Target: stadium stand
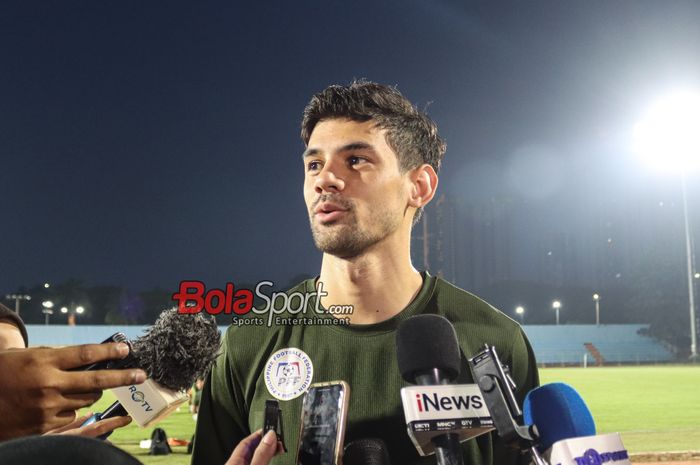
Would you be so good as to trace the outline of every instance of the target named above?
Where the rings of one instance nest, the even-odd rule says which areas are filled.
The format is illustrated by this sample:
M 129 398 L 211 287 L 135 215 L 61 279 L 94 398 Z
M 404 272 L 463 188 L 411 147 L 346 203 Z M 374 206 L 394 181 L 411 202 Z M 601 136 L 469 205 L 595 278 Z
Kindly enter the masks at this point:
M 131 326 L 101 325 L 27 325 L 30 347 L 43 346 L 61 346 L 85 344 L 100 343 L 112 335 L 117 332 L 122 332 L 130 339 L 134 339 L 142 335 L 151 326 Z M 224 334 L 228 326 L 219 326 L 218 329 Z
M 650 325 L 632 324 L 622 324 L 618 325 L 525 325 L 524 329 L 533 346 L 539 364 L 548 365 L 581 365 L 586 354 L 589 365 L 632 363 L 655 363 L 670 362 L 675 359 L 674 354 L 659 341 L 643 334 Z
M 542 365 L 582 365 L 585 354 L 590 365 L 606 363 L 658 363 L 674 361 L 674 354 L 660 342 L 650 337 L 642 335 L 640 331 L 648 329 L 648 325 L 633 324 L 623 325 L 525 325 L 524 329 L 533 346 L 538 362 Z M 100 342 L 116 332 L 123 332 L 131 339 L 138 337 L 149 327 L 145 326 L 105 326 L 27 325 L 30 346 L 60 346 Z M 227 329 L 222 325 L 219 329 L 223 332 Z

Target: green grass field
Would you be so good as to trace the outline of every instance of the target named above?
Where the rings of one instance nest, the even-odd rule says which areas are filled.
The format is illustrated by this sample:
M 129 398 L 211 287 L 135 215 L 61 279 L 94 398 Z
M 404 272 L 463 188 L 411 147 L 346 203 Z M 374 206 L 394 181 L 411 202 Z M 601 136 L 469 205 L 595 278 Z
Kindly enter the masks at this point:
M 621 367 L 540 369 L 541 384 L 559 381 L 572 385 L 581 395 L 593 414 L 598 433 L 619 432 L 627 449 L 631 452 L 700 450 L 700 366 L 653 366 L 649 367 Z
M 700 450 L 700 366 L 651 366 L 645 367 L 563 368 L 540 369 L 541 383 L 562 382 L 570 384 L 580 393 L 593 413 L 598 433 L 619 432 L 630 453 L 658 451 Z M 133 424 L 112 434 L 110 441 L 134 455 L 146 465 L 157 464 L 185 465 L 191 460 L 184 447 L 174 447 L 172 456 L 150 457 L 147 450 L 138 448 L 139 440 L 150 438 L 151 429 L 142 429 Z M 189 439 L 193 433 L 195 424 L 185 404 L 179 412 L 174 413 L 159 424 L 173 438 Z M 105 395 L 92 410 L 99 411 L 114 400 L 109 393 Z

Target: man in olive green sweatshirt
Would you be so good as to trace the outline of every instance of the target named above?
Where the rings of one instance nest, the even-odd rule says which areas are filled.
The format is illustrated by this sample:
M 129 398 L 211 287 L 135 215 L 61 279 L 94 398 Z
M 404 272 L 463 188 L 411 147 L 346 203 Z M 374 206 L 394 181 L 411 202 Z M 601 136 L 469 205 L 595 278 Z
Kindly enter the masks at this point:
M 445 316 L 455 325 L 463 355 L 475 355 L 485 343 L 495 346 L 503 362 L 509 366 L 517 388 L 516 396 L 521 403 L 526 393 L 538 384 L 537 369 L 531 347 L 518 324 L 479 298 L 412 266 L 410 255 L 410 234 L 424 207 L 435 196 L 445 145 L 437 133 L 436 124 L 393 88 L 361 80 L 346 86 L 331 86 L 312 97 L 304 112 L 301 135 L 307 149 L 303 152 L 304 194 L 314 241 L 323 254 L 319 277 L 301 282 L 288 295 L 310 296 L 304 309 L 290 308 L 272 325 L 235 325 L 229 328 L 223 342 L 223 350 L 207 379 L 201 402 L 192 464 L 197 465 L 223 465 L 239 442 L 262 426 L 265 400 L 278 398 L 285 426 L 284 439 L 289 451 L 272 459 L 273 464 L 295 465 L 302 395 L 310 383 L 335 380 L 348 381 L 351 391 L 345 442 L 363 438 L 381 438 L 387 444 L 392 463 L 400 465 L 435 464 L 435 457 L 420 457 L 408 437 L 400 397 L 400 389 L 408 384 L 401 379 L 396 360 L 395 333 L 399 323 L 414 315 L 430 313 Z M 512 464 L 528 462 L 502 446 L 494 432 L 461 444 L 466 464 Z M 457 383 L 474 383 L 465 359 Z M 352 308 L 352 314 L 337 315 L 325 310 Z

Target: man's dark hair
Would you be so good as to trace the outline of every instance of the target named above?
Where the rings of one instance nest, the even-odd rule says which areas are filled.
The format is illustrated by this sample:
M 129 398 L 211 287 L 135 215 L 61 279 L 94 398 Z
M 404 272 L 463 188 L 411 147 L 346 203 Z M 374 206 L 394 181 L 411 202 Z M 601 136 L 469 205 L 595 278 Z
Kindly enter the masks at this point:
M 317 123 L 327 119 L 343 118 L 358 122 L 375 121 L 378 127 L 387 130 L 386 140 L 388 144 L 397 155 L 400 169 L 404 172 L 426 163 L 433 167 L 437 173 L 446 149 L 444 141 L 438 136 L 436 124 L 424 113 L 420 111 L 399 92 L 396 88 L 360 79 L 346 86 L 332 85 L 313 96 L 304 110 L 301 131 L 301 137 L 306 146 Z M 414 224 L 419 220 L 422 213 L 422 208 L 415 213 Z

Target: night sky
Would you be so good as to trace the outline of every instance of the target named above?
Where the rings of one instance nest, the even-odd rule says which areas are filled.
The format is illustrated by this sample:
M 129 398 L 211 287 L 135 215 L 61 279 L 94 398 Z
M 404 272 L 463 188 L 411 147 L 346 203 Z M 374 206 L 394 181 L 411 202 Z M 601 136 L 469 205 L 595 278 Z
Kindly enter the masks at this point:
M 652 99 L 677 86 L 700 88 L 700 2 L 652 1 L 447 2 L 443 1 L 337 2 L 38 2 L 29 0 L 0 2 L 0 180 L 1 190 L 0 292 L 76 277 L 90 284 L 122 285 L 136 290 L 159 286 L 173 290 L 182 279 L 199 279 L 214 287 L 229 281 L 271 280 L 285 284 L 296 276 L 317 274 L 321 254 L 312 246 L 302 194 L 303 171 L 299 133 L 300 114 L 311 95 L 328 85 L 363 78 L 394 85 L 435 119 L 448 146 L 439 189 L 464 202 L 479 202 L 504 193 L 530 202 L 543 213 L 517 236 L 513 248 L 525 250 L 545 231 L 575 229 L 591 212 L 619 200 L 678 203 L 678 179 L 651 173 L 639 164 L 630 148 L 630 131 Z M 689 179 L 689 200 L 696 230 L 700 230 L 700 194 L 696 177 Z M 514 265 L 526 274 L 527 262 Z

